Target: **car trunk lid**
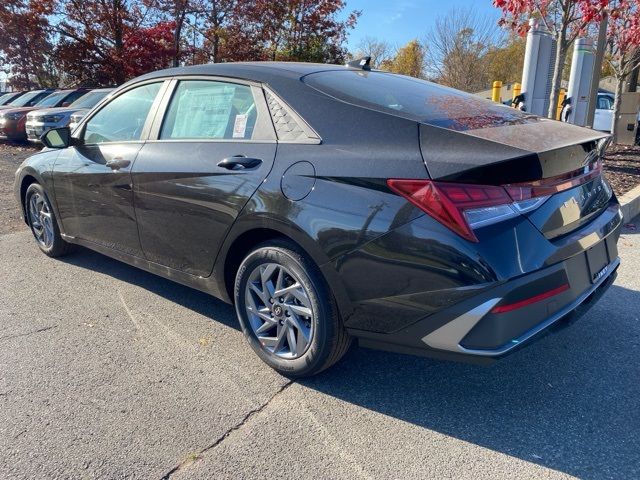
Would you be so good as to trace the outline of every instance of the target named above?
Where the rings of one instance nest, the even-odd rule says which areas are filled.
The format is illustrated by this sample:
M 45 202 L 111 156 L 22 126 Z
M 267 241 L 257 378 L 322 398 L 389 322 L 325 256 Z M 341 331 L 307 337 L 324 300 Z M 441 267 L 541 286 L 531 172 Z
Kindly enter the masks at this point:
M 495 120 L 483 126 L 481 122 L 468 123 L 474 128 L 446 128 L 446 135 L 439 126 L 424 124 L 420 127 L 421 148 L 429 174 L 434 180 L 464 184 L 493 185 L 503 185 L 515 202 L 535 198 L 548 198 L 540 206 L 523 214 L 549 239 L 565 235 L 587 223 L 607 207 L 613 194 L 610 187 L 601 174 L 603 150 L 608 142 L 608 137 L 600 132 L 533 116 L 514 124 L 496 125 Z

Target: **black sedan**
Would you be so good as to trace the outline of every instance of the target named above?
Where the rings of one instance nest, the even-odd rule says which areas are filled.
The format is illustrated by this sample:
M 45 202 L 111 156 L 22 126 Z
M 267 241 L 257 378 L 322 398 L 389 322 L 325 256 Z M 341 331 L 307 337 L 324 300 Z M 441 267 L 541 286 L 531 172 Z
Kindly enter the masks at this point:
M 67 127 L 51 130 L 42 138 L 47 148 L 23 162 L 16 175 L 15 194 L 40 249 L 51 257 L 65 255 L 78 244 L 234 303 L 240 324 L 251 347 L 268 365 L 293 378 L 317 373 L 339 360 L 355 338 L 364 346 L 409 353 L 486 362 L 502 357 L 554 324 L 564 324 L 584 311 L 613 281 L 619 262 L 616 246 L 622 222 L 619 205 L 602 172 L 602 154 L 608 139 L 598 132 L 541 118 L 414 78 L 370 70 L 364 61 L 348 66 L 284 63 L 216 64 L 166 70 L 148 74 L 123 85 L 86 115 L 72 135 Z

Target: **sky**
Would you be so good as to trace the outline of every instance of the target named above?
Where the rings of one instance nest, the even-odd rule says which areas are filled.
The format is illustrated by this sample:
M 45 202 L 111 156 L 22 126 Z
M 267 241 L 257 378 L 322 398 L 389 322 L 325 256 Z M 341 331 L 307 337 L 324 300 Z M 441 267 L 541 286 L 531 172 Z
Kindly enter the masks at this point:
M 362 14 L 355 27 L 350 33 L 348 41 L 349 51 L 355 51 L 362 38 L 368 36 L 386 40 L 393 46 L 399 47 L 416 38 L 421 39 L 432 26 L 436 18 L 446 15 L 453 8 L 471 9 L 479 15 L 489 17 L 497 21 L 500 16 L 499 10 L 492 6 L 492 0 L 346 0 L 347 6 L 345 11 L 361 10 Z

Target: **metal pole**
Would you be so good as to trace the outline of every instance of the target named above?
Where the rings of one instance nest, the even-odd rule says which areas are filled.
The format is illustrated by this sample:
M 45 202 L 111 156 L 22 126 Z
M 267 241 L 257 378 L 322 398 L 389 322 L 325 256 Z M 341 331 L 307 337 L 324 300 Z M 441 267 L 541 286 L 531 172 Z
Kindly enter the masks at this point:
M 598 41 L 596 49 L 596 53 L 590 90 L 589 103 L 587 110 L 586 123 L 585 121 L 586 126 L 592 127 L 597 103 L 597 96 L 602 67 L 602 65 L 606 43 L 606 37 L 608 20 L 608 16 L 607 12 L 604 12 L 599 27 Z

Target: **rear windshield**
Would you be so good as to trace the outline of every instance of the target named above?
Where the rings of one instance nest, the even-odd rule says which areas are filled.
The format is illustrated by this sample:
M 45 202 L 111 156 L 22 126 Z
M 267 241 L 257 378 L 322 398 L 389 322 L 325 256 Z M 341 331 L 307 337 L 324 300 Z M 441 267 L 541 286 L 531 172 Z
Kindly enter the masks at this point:
M 332 70 L 314 73 L 304 77 L 303 81 L 312 87 L 339 100 L 428 124 L 455 130 L 467 130 L 536 121 L 537 117 L 503 105 L 489 101 L 477 96 L 415 78 L 382 72 L 355 71 L 346 69 L 342 71 Z
M 39 91 L 34 91 L 28 92 L 9 103 L 8 105 L 15 107 L 19 107 L 28 106 L 32 105 L 31 101 L 35 98 L 42 95 L 45 92 L 41 90 Z
M 91 108 L 97 104 L 101 100 L 113 90 L 97 90 L 95 91 L 91 91 L 78 99 L 69 106 L 77 108 Z

